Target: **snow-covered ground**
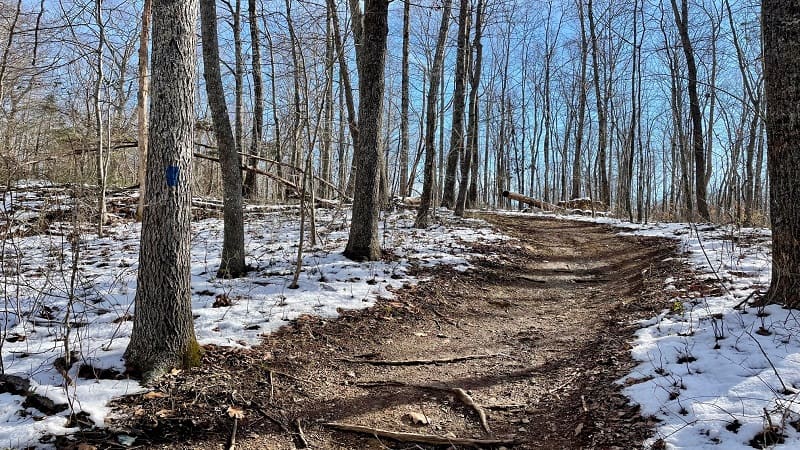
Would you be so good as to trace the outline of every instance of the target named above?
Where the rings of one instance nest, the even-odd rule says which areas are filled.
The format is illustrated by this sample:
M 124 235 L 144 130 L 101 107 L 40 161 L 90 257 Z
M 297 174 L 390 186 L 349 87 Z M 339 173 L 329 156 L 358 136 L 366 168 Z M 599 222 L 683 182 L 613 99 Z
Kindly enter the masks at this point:
M 144 391 L 136 381 L 84 378 L 77 375 L 80 367 L 87 364 L 97 369 L 124 370 L 122 356 L 130 337 L 138 260 L 140 226 L 132 222 L 108 227 L 106 238 L 85 232 L 78 243 L 77 269 L 73 283 L 73 246 L 68 237 L 68 224 L 54 224 L 50 234 L 0 239 L 0 269 L 3 273 L 0 289 L 0 341 L 4 374 L 30 380 L 30 390 L 58 405 L 64 405 L 61 412 L 47 415 L 30 406 L 30 398 L 8 392 L 0 381 L 0 448 L 19 448 L 38 445 L 41 435 L 75 432 L 65 422 L 70 413 L 83 411 L 99 426 L 109 413 L 108 403 L 112 398 Z M 419 282 L 408 273 L 412 265 L 447 264 L 464 271 L 469 265 L 468 242 L 504 239 L 480 221 L 456 219 L 442 212 L 438 225 L 426 230 L 413 229 L 413 213 L 400 213 L 387 216 L 381 226 L 384 249 L 390 249 L 397 258 L 387 262 L 356 263 L 341 256 L 347 239 L 349 220 L 345 213 L 319 209 L 317 246 L 305 250 L 298 289 L 289 289 L 296 262 L 300 223 L 297 209 L 246 215 L 246 241 L 249 264 L 257 268 L 244 279 L 222 280 L 215 278 L 221 249 L 222 221 L 212 218 L 192 223 L 192 298 L 196 332 L 201 344 L 248 346 L 258 343 L 262 334 L 268 333 L 304 314 L 333 317 L 341 310 L 370 307 L 380 297 L 391 298 L 392 290 Z M 73 384 L 66 383 L 64 373 L 56 369 L 65 353 L 65 338 L 77 361 L 67 373 Z M 15 195 L 14 201 L 34 209 L 43 201 L 32 195 Z
M 593 219 L 569 216 L 574 219 L 608 223 L 623 228 L 622 233 L 677 239 L 701 282 L 694 281 L 688 286 L 679 279 L 670 279 L 665 289 L 676 299 L 672 308 L 641 324 L 632 348 L 632 356 L 641 363 L 624 379 L 619 380 L 631 401 L 641 406 L 641 414 L 658 418 L 656 434 L 646 442 L 648 446 L 671 449 L 705 449 L 800 448 L 800 315 L 775 305 L 762 308 L 746 307 L 745 300 L 754 300 L 754 291 L 765 291 L 771 279 L 770 230 L 720 226 L 666 223 L 638 225 L 605 218 Z
M 623 227 L 620 232 L 678 239 L 703 282 L 672 279 L 665 288 L 676 300 L 672 308 L 641 324 L 631 353 L 641 364 L 619 382 L 630 399 L 641 406 L 642 414 L 658 418 L 657 431 L 647 444 L 674 448 L 746 449 L 769 427 L 785 441 L 774 448 L 800 448 L 800 433 L 795 428 L 800 418 L 800 323 L 795 313 L 778 307 L 734 309 L 756 290 L 768 287 L 770 274 L 769 231 L 679 224 L 634 225 L 611 219 L 568 216 L 575 220 L 591 220 Z M 27 398 L 10 392 L 0 393 L 0 448 L 43 445 L 37 441 L 45 433 L 64 434 L 75 430 L 65 427 L 70 412 L 84 411 L 100 426 L 109 412 L 107 405 L 112 398 L 145 390 L 138 383 L 125 380 L 99 380 L 77 376 L 80 365 L 123 370 L 122 357 L 131 328 L 137 269 L 139 226 L 130 222 L 109 227 L 104 238 L 85 232 L 78 243 L 77 270 L 72 282 L 73 247 L 66 224 L 54 224 L 51 234 L 0 239 L 1 302 L 0 318 L 3 373 L 30 380 L 30 391 L 68 408 L 56 414 L 46 415 L 24 403 Z M 337 310 L 369 307 L 379 297 L 390 297 L 393 289 L 420 281 L 407 274 L 413 264 L 448 264 L 464 270 L 469 264 L 468 241 L 504 239 L 479 221 L 459 220 L 443 214 L 439 226 L 423 231 L 412 228 L 413 213 L 390 214 L 382 224 L 384 247 L 393 250 L 397 258 L 391 262 L 355 263 L 340 256 L 346 241 L 348 220 L 343 212 L 320 211 L 318 245 L 305 253 L 299 289 L 288 289 L 294 269 L 299 231 L 297 210 L 247 215 L 248 263 L 258 268 L 244 279 L 218 280 L 213 276 L 219 263 L 222 227 L 220 220 L 210 219 L 193 223 L 192 282 L 196 333 L 202 344 L 245 346 L 256 344 L 261 336 L 302 315 L 337 316 Z M 78 362 L 66 373 L 75 383 L 68 384 L 56 367 L 65 352 L 65 337 Z M 44 202 L 33 195 L 16 195 L 15 202 L 29 203 L 16 214 L 29 214 Z M 12 204 L 7 195 L 3 206 Z

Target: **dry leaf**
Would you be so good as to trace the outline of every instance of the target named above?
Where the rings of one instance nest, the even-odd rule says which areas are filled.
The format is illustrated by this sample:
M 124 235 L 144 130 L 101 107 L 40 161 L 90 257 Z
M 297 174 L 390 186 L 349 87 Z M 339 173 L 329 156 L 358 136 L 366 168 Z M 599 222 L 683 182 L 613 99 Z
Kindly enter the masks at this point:
M 428 335 L 427 333 L 421 332 L 414 332 L 413 334 L 418 337 L 427 337 Z
M 144 394 L 143 398 L 146 399 L 166 398 L 170 396 L 169 395 L 165 393 L 158 391 L 151 391 Z
M 176 376 L 182 372 L 182 370 L 181 369 L 173 368 L 170 372 L 171 375 Z
M 84 443 L 81 443 L 77 445 L 76 450 L 96 450 L 96 447 L 92 445 Z
M 155 413 L 156 417 L 163 418 L 172 416 L 174 413 L 174 411 L 169 409 L 163 409 L 161 410 L 160 410 Z
M 244 410 L 240 408 L 233 406 L 229 406 L 227 410 L 227 413 L 230 417 L 240 419 L 244 418 Z

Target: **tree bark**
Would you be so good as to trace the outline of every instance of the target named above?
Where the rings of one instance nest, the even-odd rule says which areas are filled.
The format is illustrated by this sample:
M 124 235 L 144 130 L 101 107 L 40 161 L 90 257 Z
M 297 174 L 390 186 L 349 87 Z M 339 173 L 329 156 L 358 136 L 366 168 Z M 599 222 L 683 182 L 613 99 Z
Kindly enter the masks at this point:
M 224 228 L 223 247 L 220 266 L 216 276 L 226 278 L 236 278 L 245 274 L 247 270 L 245 263 L 242 197 L 242 176 L 240 160 L 230 122 L 221 78 L 217 28 L 217 18 L 214 0 L 200 0 L 202 42 L 204 75 L 208 100 L 212 115 L 213 126 L 218 145 L 222 175 L 224 196 Z
M 399 196 L 404 197 L 408 196 L 408 174 L 409 152 L 409 122 L 408 118 L 409 112 L 409 55 L 410 33 L 410 1 L 405 1 L 403 13 L 403 33 L 402 56 L 401 95 L 400 140 L 400 153 Z
M 191 203 L 191 160 L 194 138 L 194 107 L 196 76 L 196 50 L 195 27 L 197 16 L 197 0 L 180 1 L 154 0 L 153 5 L 153 57 L 151 122 L 149 128 L 151 151 L 147 160 L 147 179 L 146 204 L 143 217 L 140 256 L 132 336 L 125 355 L 128 366 L 150 377 L 161 375 L 172 367 L 188 367 L 200 364 L 200 351 L 195 337 L 191 307 L 190 269 Z
M 763 0 L 762 5 L 762 16 L 765 82 L 767 111 L 766 123 L 767 132 L 770 215 L 772 230 L 772 278 L 766 300 L 793 308 L 800 307 L 800 208 L 800 184 L 797 179 L 800 172 L 800 151 L 797 145 L 800 140 L 800 10 L 796 3 L 783 0 Z
M 584 134 L 585 114 L 587 99 L 587 67 L 588 45 L 586 37 L 583 0 L 578 0 L 577 8 L 579 13 L 580 29 L 580 49 L 581 53 L 579 91 L 579 99 L 575 146 L 572 170 L 571 197 L 573 199 L 579 198 L 581 193 L 581 167 L 582 147 Z
M 452 4 L 452 0 L 445 0 L 438 35 L 433 64 L 430 70 L 431 78 L 427 103 L 427 119 L 425 135 L 425 165 L 423 187 L 420 206 L 417 212 L 415 223 L 415 228 L 426 228 L 430 222 L 430 211 L 433 202 L 435 177 L 435 160 L 436 156 L 435 143 L 436 122 L 437 118 L 436 111 L 436 103 L 442 70 L 444 51 L 444 46 L 447 35 L 449 20 Z
M 452 209 L 455 205 L 456 195 L 456 174 L 460 158 L 464 151 L 464 113 L 466 102 L 465 90 L 469 53 L 467 52 L 469 41 L 470 27 L 469 0 L 461 0 L 460 2 L 456 67 L 453 98 L 453 108 L 450 143 L 450 147 L 447 156 L 447 160 L 443 190 L 442 206 Z
M 475 32 L 473 44 L 475 55 L 469 68 L 472 72 L 470 76 L 470 90 L 467 132 L 467 144 L 461 164 L 461 176 L 455 214 L 462 217 L 466 208 L 473 207 L 473 203 L 469 202 L 468 188 L 477 181 L 477 169 L 478 125 L 479 107 L 478 94 L 482 65 L 482 26 L 483 0 L 478 0 L 476 7 Z M 473 177 L 471 182 L 469 176 Z M 467 57 L 472 58 L 471 54 Z
M 255 0 L 248 0 L 248 17 L 250 30 L 251 44 L 251 61 L 254 93 L 253 104 L 254 117 L 253 120 L 253 134 L 251 139 L 250 154 L 256 157 L 260 156 L 260 149 L 263 133 L 263 117 L 264 113 L 263 94 L 263 82 L 261 68 L 261 60 L 259 30 L 257 18 L 256 4 Z M 258 194 L 258 183 L 256 174 L 248 170 L 243 186 L 243 195 L 247 198 L 252 198 Z M 257 159 L 250 157 L 249 166 L 257 167 L 258 163 Z
M 151 11 L 152 7 L 151 0 L 145 0 L 142 12 L 142 19 L 138 53 L 138 81 L 139 87 L 137 95 L 137 141 L 139 160 L 138 174 L 139 190 L 139 197 L 136 217 L 138 221 L 142 221 L 146 190 L 146 174 L 148 147 L 148 109 L 150 80 L 148 75 L 149 63 L 149 49 Z
M 388 28 L 388 8 L 389 0 L 366 0 L 362 24 L 363 40 L 360 44 L 359 71 L 359 105 L 358 138 L 356 142 L 354 159 L 357 167 L 353 200 L 353 210 L 349 238 L 344 254 L 348 258 L 356 260 L 378 260 L 381 256 L 378 226 L 380 210 L 380 172 L 383 156 L 380 143 L 380 129 L 382 122 L 383 103 L 385 79 L 384 75 Z
M 598 39 L 595 22 L 593 4 L 592 0 L 588 0 L 587 9 L 590 33 L 592 64 L 597 110 L 598 124 L 598 136 L 597 169 L 599 178 L 598 182 L 600 186 L 600 201 L 610 206 L 610 185 L 608 177 L 606 157 L 607 139 L 607 118 L 601 86 L 603 82 L 600 75 L 598 58 L 599 60 Z
M 681 8 L 679 12 L 676 0 L 671 0 L 676 25 L 678 29 L 687 66 L 688 90 L 690 105 L 690 116 L 692 123 L 692 133 L 693 153 L 695 165 L 695 194 L 698 212 L 701 218 L 706 221 L 710 221 L 707 199 L 707 185 L 706 164 L 703 135 L 702 116 L 698 95 L 697 82 L 697 69 L 692 45 L 689 34 L 688 15 L 688 5 L 687 0 L 681 0 Z

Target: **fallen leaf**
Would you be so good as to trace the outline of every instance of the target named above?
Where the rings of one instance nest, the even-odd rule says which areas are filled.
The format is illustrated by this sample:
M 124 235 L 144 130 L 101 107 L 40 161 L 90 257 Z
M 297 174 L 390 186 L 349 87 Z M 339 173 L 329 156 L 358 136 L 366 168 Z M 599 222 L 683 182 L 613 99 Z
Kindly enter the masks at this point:
M 152 391 L 145 393 L 143 397 L 145 399 L 150 399 L 165 398 L 169 397 L 169 395 L 165 393 L 158 391 Z
M 170 372 L 171 375 L 176 376 L 182 372 L 182 369 L 173 368 Z
M 244 410 L 240 408 L 233 406 L 229 406 L 227 410 L 227 413 L 230 417 L 240 419 L 244 418 Z
M 163 410 L 160 410 L 155 413 L 156 417 L 163 418 L 172 416 L 174 414 L 174 410 L 165 409 L 161 409 Z
M 81 443 L 77 445 L 76 450 L 96 450 L 96 447 L 92 445 L 84 443 Z

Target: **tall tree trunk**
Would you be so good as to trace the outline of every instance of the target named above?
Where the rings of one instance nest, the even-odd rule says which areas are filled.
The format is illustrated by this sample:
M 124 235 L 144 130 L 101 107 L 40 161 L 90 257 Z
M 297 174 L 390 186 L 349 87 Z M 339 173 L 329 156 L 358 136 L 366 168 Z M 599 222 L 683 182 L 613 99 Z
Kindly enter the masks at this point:
M 357 112 L 356 114 L 352 85 L 350 79 L 346 56 L 344 50 L 344 43 L 341 34 L 337 10 L 335 0 L 327 0 L 328 5 L 333 23 L 333 29 L 336 52 L 338 56 L 340 81 L 342 85 L 341 89 L 344 91 L 345 101 L 348 117 L 348 126 L 351 136 L 352 145 L 354 149 L 358 148 L 359 132 Z M 354 150 L 352 170 L 345 188 L 346 195 L 352 196 L 354 192 L 356 172 L 355 155 L 356 151 Z M 359 46 L 357 41 L 356 49 L 357 57 L 359 59 Z M 339 164 L 345 164 L 341 160 Z M 358 113 L 360 116 L 360 107 Z
M 223 210 L 224 226 L 223 247 L 220 266 L 217 272 L 217 277 L 234 278 L 244 275 L 247 270 L 245 263 L 242 194 L 242 177 L 241 164 L 230 122 L 221 78 L 217 28 L 217 15 L 214 0 L 200 0 L 201 29 L 204 75 L 208 100 L 212 115 L 213 126 L 218 146 L 223 185 L 224 205 Z
M 97 142 L 98 146 L 97 148 L 96 165 L 97 183 L 99 191 L 97 200 L 98 204 L 98 213 L 97 232 L 99 237 L 103 236 L 106 217 L 106 177 L 105 151 L 103 145 L 103 126 L 101 96 L 101 91 L 104 80 L 104 75 L 103 52 L 105 45 L 105 26 L 102 19 L 102 0 L 95 0 L 95 8 L 94 12 L 95 24 L 98 28 L 98 45 L 96 51 L 97 60 L 96 64 L 96 76 L 93 94 L 94 104 L 94 114 Z
M 403 12 L 403 32 L 402 55 L 401 95 L 400 140 L 400 151 L 399 196 L 404 197 L 409 196 L 408 187 L 409 142 L 409 56 L 410 34 L 410 1 L 405 1 Z
M 138 73 L 137 112 L 137 142 L 139 162 L 138 169 L 139 196 L 136 217 L 138 221 L 142 220 L 146 194 L 146 173 L 148 149 L 148 109 L 150 78 L 148 74 L 149 64 L 149 50 L 151 10 L 151 0 L 145 0 L 141 16 L 141 29 L 139 38 L 138 59 Z
M 195 337 L 191 305 L 191 261 L 190 257 L 192 156 L 195 124 L 194 106 L 196 79 L 196 49 L 195 28 L 197 17 L 197 0 L 180 1 L 153 0 L 152 105 L 149 129 L 151 150 L 147 162 L 147 195 L 142 224 L 140 257 L 132 334 L 125 355 L 128 366 L 151 377 L 160 375 L 171 368 L 195 366 L 200 363 L 200 350 Z
M 324 112 L 322 132 L 322 139 L 319 157 L 320 177 L 326 182 L 330 182 L 331 178 L 333 133 L 333 119 L 334 103 L 333 99 L 334 61 L 334 52 L 335 46 L 333 40 L 332 20 L 330 7 L 326 5 L 326 26 L 325 79 L 325 97 Z M 330 198 L 329 187 L 326 183 L 319 183 L 318 188 L 318 197 L 325 198 Z
M 693 153 L 695 165 L 695 194 L 698 212 L 702 220 L 709 221 L 710 217 L 707 202 L 707 185 L 706 164 L 703 135 L 702 116 L 698 95 L 697 80 L 698 74 L 692 45 L 689 34 L 688 15 L 688 0 L 681 0 L 681 8 L 679 12 L 676 0 L 671 0 L 676 25 L 678 29 L 687 66 L 688 90 L 690 105 L 690 115 L 692 123 L 692 133 Z
M 438 35 L 433 64 L 430 70 L 431 78 L 426 108 L 427 112 L 427 120 L 425 134 L 425 165 L 423 187 L 420 206 L 417 212 L 415 227 L 420 228 L 426 228 L 430 222 L 430 210 L 433 202 L 435 177 L 436 177 L 435 160 L 436 156 L 435 145 L 436 122 L 437 118 L 436 107 L 437 91 L 439 87 L 444 57 L 444 47 L 448 29 L 452 0 L 444 0 L 444 5 Z
M 579 99 L 575 147 L 572 170 L 572 175 L 571 198 L 579 198 L 581 193 L 582 178 L 581 169 L 581 161 L 587 98 L 587 69 L 588 45 L 586 35 L 583 0 L 577 0 L 577 7 L 579 14 L 580 28 L 581 32 L 580 39 L 580 48 L 581 54 L 580 69 L 579 92 Z
M 464 151 L 464 112 L 466 101 L 465 87 L 469 54 L 468 50 L 470 29 L 469 0 L 460 0 L 459 22 L 453 100 L 453 108 L 450 143 L 450 147 L 447 156 L 447 164 L 445 174 L 445 180 L 443 188 L 442 206 L 453 209 L 455 205 L 456 174 L 458 167 L 459 160 Z
M 353 200 L 353 210 L 349 238 L 344 254 L 348 258 L 356 260 L 378 260 L 381 256 L 378 226 L 381 202 L 380 195 L 380 175 L 383 156 L 380 144 L 380 128 L 382 123 L 383 103 L 385 81 L 384 76 L 388 28 L 388 8 L 389 0 L 365 0 L 363 20 L 359 20 L 363 34 L 363 40 L 358 41 L 359 59 L 363 63 L 358 65 L 359 71 L 359 107 L 358 136 L 354 158 L 357 167 Z
M 251 62 L 254 94 L 253 103 L 253 114 L 254 112 L 252 135 L 250 149 L 251 159 L 250 157 L 248 166 L 257 167 L 258 163 L 257 157 L 262 156 L 260 151 L 263 135 L 263 118 L 264 114 L 263 89 L 263 82 L 261 68 L 261 61 L 259 28 L 257 19 L 256 0 L 248 0 L 248 18 L 250 30 L 251 48 Z M 249 170 L 245 176 L 243 187 L 243 195 L 247 198 L 254 198 L 258 193 L 258 187 L 257 174 Z
M 279 178 L 283 178 L 283 171 L 281 163 L 283 160 L 283 145 L 278 114 L 275 62 L 274 53 L 274 46 L 269 27 L 265 24 L 264 28 L 268 42 L 270 61 L 270 81 L 272 108 L 272 116 L 274 133 L 275 159 L 278 163 L 276 166 L 276 172 Z M 284 197 L 283 188 L 278 188 L 276 194 L 276 198 L 281 201 Z
M 766 300 L 792 308 L 800 307 L 800 218 L 800 184 L 797 180 L 800 173 L 800 151 L 797 145 L 800 140 L 800 10 L 796 3 L 783 0 L 763 0 L 762 7 L 763 46 L 767 112 L 768 172 L 770 184 L 770 218 L 772 229 L 772 277 Z
M 592 0 L 588 0 L 587 9 L 589 23 L 593 74 L 598 122 L 598 140 L 597 161 L 598 181 L 600 189 L 600 201 L 610 208 L 610 184 L 608 176 L 606 156 L 607 146 L 607 117 L 602 86 L 604 82 L 599 70 L 599 60 L 598 37 L 596 31 L 593 4 Z
M 468 72 L 471 71 L 470 77 L 470 86 L 469 107 L 467 131 L 467 143 L 461 163 L 461 175 L 455 212 L 456 216 L 463 216 L 466 208 L 474 205 L 468 201 L 468 188 L 470 184 L 470 175 L 473 173 L 477 182 L 477 164 L 475 160 L 477 156 L 478 138 L 478 122 L 479 108 L 478 93 L 482 63 L 482 46 L 481 42 L 482 30 L 482 18 L 483 0 L 478 0 L 476 7 L 475 32 L 473 46 L 475 54 L 474 61 L 471 50 L 467 56 L 471 61 L 468 67 Z

